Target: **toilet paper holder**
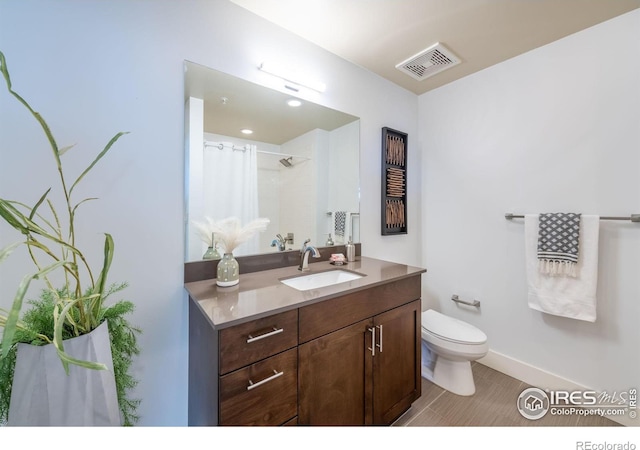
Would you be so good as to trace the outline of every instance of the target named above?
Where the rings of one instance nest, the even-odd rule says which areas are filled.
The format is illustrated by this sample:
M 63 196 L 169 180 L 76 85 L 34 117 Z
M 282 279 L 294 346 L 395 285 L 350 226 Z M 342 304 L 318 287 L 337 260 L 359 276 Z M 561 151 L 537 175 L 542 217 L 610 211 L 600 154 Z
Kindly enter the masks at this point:
M 475 307 L 480 307 L 480 301 L 475 299 L 471 302 L 460 299 L 458 295 L 457 294 L 453 294 L 451 298 L 451 300 L 457 303 L 459 303 Z

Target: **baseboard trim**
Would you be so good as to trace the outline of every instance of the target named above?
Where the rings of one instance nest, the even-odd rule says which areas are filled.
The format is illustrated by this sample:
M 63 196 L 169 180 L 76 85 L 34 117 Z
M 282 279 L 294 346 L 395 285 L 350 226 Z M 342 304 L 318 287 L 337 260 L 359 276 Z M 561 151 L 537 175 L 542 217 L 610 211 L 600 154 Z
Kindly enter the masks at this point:
M 524 362 L 489 349 L 489 351 L 486 356 L 476 361 L 477 362 L 505 374 L 517 379 L 534 387 L 552 390 L 560 389 L 567 390 L 596 390 L 536 367 Z M 623 416 L 608 416 L 609 419 L 625 426 L 631 426 L 635 427 L 640 426 L 638 419 L 632 419 L 627 415 Z

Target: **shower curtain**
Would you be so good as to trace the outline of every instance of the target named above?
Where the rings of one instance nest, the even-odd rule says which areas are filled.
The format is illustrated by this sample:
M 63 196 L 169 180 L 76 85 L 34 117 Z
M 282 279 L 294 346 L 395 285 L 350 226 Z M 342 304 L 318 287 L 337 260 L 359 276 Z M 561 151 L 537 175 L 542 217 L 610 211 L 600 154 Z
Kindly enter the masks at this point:
M 235 146 L 230 141 L 204 146 L 203 171 L 203 203 L 204 215 L 215 220 L 219 220 L 230 217 L 237 217 L 245 225 L 258 217 L 257 157 L 256 153 L 257 149 L 255 145 Z M 242 244 L 234 250 L 234 256 L 254 254 L 258 252 L 260 233 Z M 218 148 L 218 144 L 223 144 L 223 149 Z

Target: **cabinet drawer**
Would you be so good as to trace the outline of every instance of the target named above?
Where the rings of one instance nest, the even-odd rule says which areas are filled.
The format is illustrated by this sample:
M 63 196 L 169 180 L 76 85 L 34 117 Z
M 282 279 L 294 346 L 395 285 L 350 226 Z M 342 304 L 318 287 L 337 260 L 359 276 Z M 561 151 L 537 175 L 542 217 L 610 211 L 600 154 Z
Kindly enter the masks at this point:
M 359 321 L 420 298 L 421 279 L 418 275 L 374 287 L 361 291 L 321 302 L 300 308 L 299 313 L 299 342 L 303 343 Z
M 220 378 L 220 425 L 282 425 L 297 415 L 297 349 L 292 349 L 226 375 Z
M 224 374 L 296 346 L 298 341 L 298 310 L 292 310 L 221 330 L 219 336 L 219 373 Z

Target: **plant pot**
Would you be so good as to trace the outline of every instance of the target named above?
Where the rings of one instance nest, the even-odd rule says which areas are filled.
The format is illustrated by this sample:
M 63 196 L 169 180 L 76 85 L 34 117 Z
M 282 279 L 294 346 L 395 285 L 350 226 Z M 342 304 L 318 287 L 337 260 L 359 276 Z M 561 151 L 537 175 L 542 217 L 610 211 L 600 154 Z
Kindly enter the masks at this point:
M 121 425 L 108 328 L 106 321 L 89 334 L 64 341 L 64 350 L 74 358 L 104 363 L 108 370 L 93 370 L 70 364 L 68 376 L 65 371 L 53 345 L 37 346 L 26 344 L 18 344 L 17 356 L 8 417 L 8 426 L 117 426 Z
M 224 253 L 223 258 L 219 262 L 217 268 L 217 274 L 216 285 L 223 287 L 227 287 L 237 285 L 239 282 L 239 265 L 232 253 Z

